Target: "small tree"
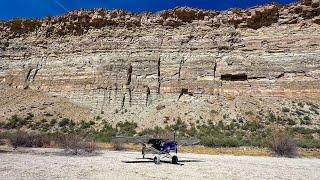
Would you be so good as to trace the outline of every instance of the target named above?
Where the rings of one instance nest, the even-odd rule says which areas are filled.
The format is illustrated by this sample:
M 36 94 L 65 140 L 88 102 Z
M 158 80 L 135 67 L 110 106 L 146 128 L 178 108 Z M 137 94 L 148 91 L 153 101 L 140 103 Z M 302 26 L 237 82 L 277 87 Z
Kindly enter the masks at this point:
M 268 138 L 267 145 L 267 147 L 277 155 L 280 156 L 290 157 L 294 157 L 297 156 L 297 147 L 295 142 L 292 137 L 289 136 L 286 132 L 280 131 L 279 130 L 275 132 Z

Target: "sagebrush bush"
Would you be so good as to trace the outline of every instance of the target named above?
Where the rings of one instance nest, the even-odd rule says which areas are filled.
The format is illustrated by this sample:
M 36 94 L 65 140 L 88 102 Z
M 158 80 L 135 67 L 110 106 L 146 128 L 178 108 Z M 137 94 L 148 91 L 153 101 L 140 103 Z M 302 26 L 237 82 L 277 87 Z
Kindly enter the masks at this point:
M 293 157 L 297 156 L 297 146 L 295 142 L 292 137 L 287 134 L 286 132 L 280 131 L 276 131 L 269 137 L 267 142 L 267 146 L 275 155 L 289 157 Z
M 50 146 L 51 140 L 49 136 L 41 134 L 30 134 L 26 132 L 22 131 L 17 131 L 17 132 L 10 135 L 9 137 L 9 141 L 11 145 L 15 148 L 20 147 L 39 147 Z
M 60 148 L 64 149 L 67 154 L 75 155 L 79 155 L 87 153 L 92 153 L 96 151 L 97 150 L 97 146 L 96 146 L 94 141 L 84 138 L 78 135 L 72 134 L 62 134 L 58 136 L 57 137 L 57 141 L 60 147 Z
M 117 151 L 121 151 L 124 150 L 124 147 L 122 142 L 118 140 L 113 140 L 111 141 L 113 149 L 113 150 Z
M 5 141 L 8 137 L 8 133 L 2 132 L 0 132 L 0 145 L 4 145 L 5 143 Z
M 116 124 L 116 125 L 118 132 L 119 135 L 130 136 L 132 136 L 136 134 L 137 123 L 133 122 L 126 121 L 124 122 L 120 122 Z
M 18 117 L 20 116 L 14 115 L 13 116 L 9 118 L 7 123 L 3 126 L 7 129 L 11 129 L 20 128 L 23 126 L 28 124 L 28 121 L 25 119 Z

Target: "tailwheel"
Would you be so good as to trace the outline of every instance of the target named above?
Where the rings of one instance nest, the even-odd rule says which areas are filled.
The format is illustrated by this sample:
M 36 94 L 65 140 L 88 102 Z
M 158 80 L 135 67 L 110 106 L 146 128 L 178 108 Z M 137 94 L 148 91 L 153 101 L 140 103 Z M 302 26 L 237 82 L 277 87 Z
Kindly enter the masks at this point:
M 172 164 L 178 164 L 178 158 L 175 154 L 173 157 L 172 155 Z
M 154 163 L 156 164 L 160 164 L 160 157 L 161 156 L 157 155 L 154 157 Z
M 143 147 L 142 150 L 142 156 L 144 160 L 145 157 L 145 147 Z

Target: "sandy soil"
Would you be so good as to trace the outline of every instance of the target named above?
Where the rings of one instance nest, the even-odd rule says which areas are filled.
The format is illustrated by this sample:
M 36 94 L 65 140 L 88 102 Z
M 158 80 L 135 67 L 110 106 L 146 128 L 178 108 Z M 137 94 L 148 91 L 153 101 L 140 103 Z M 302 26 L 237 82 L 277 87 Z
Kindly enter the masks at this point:
M 320 176 L 320 159 L 311 159 L 301 158 L 291 159 L 287 158 L 265 157 L 234 156 L 226 155 L 209 155 L 187 154 L 179 154 L 179 160 L 182 160 L 184 165 L 174 165 L 163 162 L 158 166 L 148 160 L 141 159 L 141 154 L 137 152 L 126 152 L 104 151 L 95 156 L 65 156 L 60 154 L 58 149 L 32 149 L 25 153 L 20 153 L 4 152 L 0 153 L 0 179 L 81 179 L 136 179 L 198 179 L 318 179 Z

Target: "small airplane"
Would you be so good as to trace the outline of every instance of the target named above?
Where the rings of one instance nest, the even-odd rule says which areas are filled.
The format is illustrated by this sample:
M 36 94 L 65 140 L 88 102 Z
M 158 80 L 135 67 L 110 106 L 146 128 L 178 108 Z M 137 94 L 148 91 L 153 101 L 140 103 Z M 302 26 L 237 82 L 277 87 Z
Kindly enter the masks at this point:
M 153 154 L 155 155 L 153 159 L 154 163 L 156 164 L 160 164 L 160 158 L 170 158 L 172 164 L 178 164 L 178 155 L 177 157 L 178 150 L 177 143 L 176 141 L 160 139 L 148 139 L 150 140 L 146 143 L 141 143 L 143 144 L 142 151 L 143 159 L 144 159 L 146 154 Z
M 122 139 L 128 142 L 138 143 L 142 144 L 142 150 L 141 148 L 142 155 L 142 159 L 146 159 L 151 160 L 156 164 L 160 164 L 160 162 L 166 163 L 170 163 L 178 165 L 184 165 L 183 162 L 200 162 L 202 161 L 194 160 L 178 160 L 178 143 L 175 139 L 176 139 L 176 132 L 174 132 L 174 136 L 174 140 L 155 138 L 147 139 L 143 137 L 119 137 L 118 135 L 117 139 Z M 180 141 L 179 140 L 180 144 L 188 145 L 196 144 L 199 142 L 196 140 L 192 140 L 190 139 L 186 141 Z M 129 163 L 144 163 L 153 162 L 151 161 L 124 161 L 122 162 Z M 147 153 L 155 156 L 152 158 L 146 157 Z M 163 158 L 168 158 L 172 161 L 164 161 L 160 160 Z

